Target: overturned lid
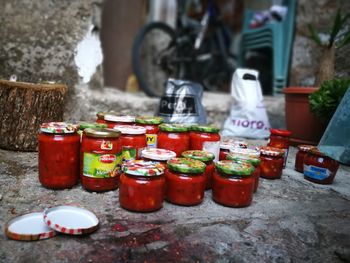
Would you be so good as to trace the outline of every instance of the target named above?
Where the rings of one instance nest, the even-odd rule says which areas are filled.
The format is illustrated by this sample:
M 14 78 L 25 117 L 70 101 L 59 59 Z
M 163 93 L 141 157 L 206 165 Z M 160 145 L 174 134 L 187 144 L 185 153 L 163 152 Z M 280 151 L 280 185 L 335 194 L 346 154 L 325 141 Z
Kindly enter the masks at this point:
M 285 151 L 282 149 L 277 148 L 268 146 L 263 146 L 265 147 L 260 147 L 260 153 L 264 155 L 271 156 L 281 157 L 282 156 L 285 154 Z
M 215 156 L 213 153 L 205 151 L 199 150 L 190 150 L 182 152 L 182 157 L 189 158 L 197 160 L 204 162 L 208 162 L 214 160 Z
M 206 167 L 206 164 L 201 161 L 193 159 L 187 158 L 173 158 L 167 162 L 168 166 L 169 169 L 177 172 L 193 174 L 199 173 L 203 173 Z
M 188 127 L 182 124 L 162 124 L 158 126 L 161 131 L 172 132 L 186 132 L 188 131 Z
M 147 148 L 142 151 L 141 156 L 148 159 L 162 161 L 166 161 L 168 160 L 176 157 L 176 153 L 172 151 L 164 149 L 156 148 Z
M 228 150 L 232 148 L 247 148 L 248 144 L 246 141 L 234 139 L 226 139 L 222 141 L 221 140 L 220 147 L 221 149 Z
M 108 121 L 117 122 L 121 122 L 130 123 L 135 122 L 135 116 L 127 115 L 122 115 L 110 114 L 106 114 L 104 117 L 105 120 Z
M 135 135 L 144 134 L 146 133 L 146 129 L 145 128 L 140 126 L 126 125 L 116 125 L 112 128 L 115 130 L 116 130 L 120 131 L 123 134 Z
M 290 136 L 292 133 L 290 131 L 281 129 L 270 129 L 270 133 L 274 135 L 283 136 Z
M 45 133 L 58 134 L 70 134 L 76 132 L 76 128 L 75 125 L 69 123 L 63 122 L 50 122 L 46 123 L 43 123 L 40 127 L 40 131 Z
M 163 174 L 164 172 L 164 166 L 161 164 L 157 162 L 138 160 L 134 160 L 129 162 L 128 162 L 123 165 L 122 169 L 124 173 L 137 176 L 142 176 L 146 177 L 159 176 Z
M 223 160 L 215 163 L 216 169 L 220 172 L 229 175 L 243 176 L 247 176 L 251 175 L 254 171 L 255 168 L 250 164 L 246 162 L 237 162 L 230 160 Z
M 135 122 L 139 124 L 149 124 L 158 125 L 162 123 L 163 123 L 163 119 L 162 117 L 154 116 L 138 116 L 137 118 L 136 116 Z
M 84 134 L 90 137 L 101 138 L 116 138 L 120 136 L 120 132 L 116 130 L 105 128 L 86 128 L 88 129 L 84 129 Z
M 202 125 L 196 125 L 192 127 L 191 130 L 196 131 L 210 133 L 218 133 L 220 130 L 221 129 L 215 126 L 207 125 L 208 126 Z

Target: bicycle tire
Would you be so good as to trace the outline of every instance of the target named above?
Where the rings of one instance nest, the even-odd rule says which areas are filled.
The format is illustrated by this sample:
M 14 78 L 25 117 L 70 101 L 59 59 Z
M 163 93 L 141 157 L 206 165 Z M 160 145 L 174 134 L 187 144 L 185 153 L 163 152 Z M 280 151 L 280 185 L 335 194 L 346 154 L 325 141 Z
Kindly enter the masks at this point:
M 140 87 L 148 96 L 153 97 L 160 97 L 163 93 L 165 83 L 160 83 L 166 81 L 170 77 L 172 77 L 170 73 L 165 71 L 167 69 L 159 68 L 155 68 L 156 72 L 152 72 L 153 70 L 152 66 L 156 67 L 156 61 L 146 57 L 155 57 L 159 60 L 163 59 L 159 54 L 155 52 L 158 50 L 152 50 L 147 42 L 147 38 L 152 34 L 150 33 L 158 31 L 164 35 L 160 36 L 163 37 L 168 38 L 169 42 L 165 48 L 169 49 L 171 44 L 175 44 L 176 35 L 175 31 L 171 27 L 166 24 L 162 22 L 151 22 L 142 27 L 137 34 L 134 40 L 132 48 L 132 68 L 135 75 L 138 81 Z M 164 73 L 166 79 L 158 80 L 157 77 Z M 143 52 L 144 44 L 148 49 L 144 54 Z M 159 39 L 152 44 L 156 45 L 160 42 Z M 148 65 L 143 65 L 148 63 Z

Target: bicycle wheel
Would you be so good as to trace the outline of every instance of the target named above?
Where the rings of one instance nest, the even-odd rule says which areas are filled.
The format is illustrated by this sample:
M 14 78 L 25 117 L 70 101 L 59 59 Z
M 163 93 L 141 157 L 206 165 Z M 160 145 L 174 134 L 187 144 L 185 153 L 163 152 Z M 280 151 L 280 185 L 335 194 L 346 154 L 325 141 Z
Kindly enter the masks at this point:
M 148 96 L 155 97 L 160 97 L 163 93 L 164 87 L 166 82 L 169 77 L 178 77 L 180 68 L 181 66 L 176 61 L 176 33 L 171 27 L 164 23 L 160 22 L 152 22 L 142 27 L 136 36 L 132 48 L 132 67 L 141 88 Z

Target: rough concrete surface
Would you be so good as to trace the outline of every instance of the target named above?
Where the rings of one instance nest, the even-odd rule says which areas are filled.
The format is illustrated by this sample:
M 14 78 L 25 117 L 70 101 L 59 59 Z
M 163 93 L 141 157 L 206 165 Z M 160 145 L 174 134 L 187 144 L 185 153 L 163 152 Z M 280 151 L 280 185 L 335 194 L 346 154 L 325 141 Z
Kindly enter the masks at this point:
M 250 207 L 237 209 L 222 206 L 212 202 L 210 190 L 206 192 L 204 201 L 201 205 L 190 207 L 177 206 L 165 202 L 163 208 L 154 213 L 133 213 L 120 208 L 118 200 L 118 191 L 95 194 L 84 191 L 80 185 L 68 190 L 53 191 L 43 188 L 38 181 L 37 153 L 12 152 L 0 150 L 0 262 L 350 262 L 350 167 L 341 166 L 333 184 L 329 186 L 322 186 L 305 181 L 302 175 L 293 170 L 295 153 L 295 148 L 291 148 L 287 166 L 280 180 L 260 180 L 260 186 Z M 59 235 L 51 239 L 33 242 L 20 242 L 7 239 L 4 234 L 4 223 L 20 214 L 36 211 L 41 211 L 45 208 L 62 204 L 72 204 L 84 207 L 96 213 L 100 221 L 100 227 L 96 232 L 86 236 L 77 236 Z M 265 140 L 257 143 L 264 144 Z

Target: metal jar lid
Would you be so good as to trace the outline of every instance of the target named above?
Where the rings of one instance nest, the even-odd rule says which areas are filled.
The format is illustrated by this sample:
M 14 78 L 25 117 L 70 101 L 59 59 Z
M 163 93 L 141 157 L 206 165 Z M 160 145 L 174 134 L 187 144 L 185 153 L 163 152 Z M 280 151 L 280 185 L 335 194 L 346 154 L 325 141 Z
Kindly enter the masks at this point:
M 71 134 L 76 132 L 76 126 L 72 124 L 64 122 L 49 122 L 47 123 L 43 123 L 40 127 L 40 131 L 44 133 L 57 134 Z
M 119 131 L 123 134 L 136 135 L 145 134 L 146 132 L 146 128 L 140 126 L 126 125 L 116 125 L 112 128 L 115 130 Z
M 204 162 L 208 162 L 214 160 L 215 156 L 213 153 L 205 151 L 199 150 L 190 150 L 182 152 L 182 157 L 189 158 L 197 160 Z
M 123 165 L 122 170 L 125 173 L 130 175 L 146 177 L 161 176 L 164 172 L 164 166 L 157 162 L 138 160 L 133 160 Z
M 265 147 L 260 147 L 260 153 L 264 155 L 270 156 L 281 157 L 285 154 L 285 151 L 282 149 L 277 148 L 268 146 L 263 146 Z
M 259 158 L 260 154 L 260 151 L 259 151 L 255 149 L 245 148 L 241 148 L 233 147 L 235 148 L 231 148 L 230 151 L 231 154 L 245 155 L 247 156 Z
M 108 121 L 117 122 L 121 122 L 130 123 L 135 122 L 135 116 L 125 115 L 106 114 L 104 117 L 105 120 Z
M 146 148 L 141 152 L 141 156 L 148 159 L 162 161 L 166 161 L 176 157 L 176 153 L 172 151 L 166 149 L 154 148 Z
M 297 146 L 299 150 L 306 152 L 308 152 L 313 148 L 316 146 L 310 145 L 299 145 Z
M 92 122 L 78 122 L 77 126 L 79 130 L 83 130 L 87 128 L 107 128 L 107 124 Z
M 270 129 L 270 133 L 274 135 L 281 136 L 289 137 L 292 133 L 290 131 L 281 129 Z
M 192 129 L 194 131 L 209 133 L 218 133 L 220 130 L 221 129 L 215 126 L 207 125 L 209 126 L 201 125 L 195 125 L 197 126 L 193 126 Z
M 120 136 L 120 132 L 116 130 L 105 128 L 88 128 L 84 130 L 84 134 L 87 136 L 97 138 L 117 138 Z
M 255 168 L 251 164 L 244 162 L 237 162 L 230 160 L 223 160 L 215 163 L 216 168 L 218 171 L 227 175 L 236 176 L 240 176 L 244 177 L 245 176 L 249 176 L 253 173 Z
M 248 144 L 246 141 L 234 139 L 226 139 L 220 142 L 220 148 L 226 150 L 230 150 L 232 148 L 247 148 Z
M 206 164 L 201 161 L 188 158 L 173 158 L 167 162 L 168 168 L 171 170 L 182 173 L 191 174 L 203 173 L 206 167 Z
M 252 156 L 239 154 L 231 153 L 229 153 L 226 158 L 228 160 L 232 160 L 236 162 L 246 162 L 251 164 L 256 167 L 257 166 L 259 165 L 261 161 L 260 158 Z
M 172 132 L 186 132 L 188 131 L 188 127 L 184 125 L 180 124 L 162 124 L 158 126 L 161 131 Z
M 139 124 L 148 124 L 159 125 L 159 124 L 163 123 L 163 119 L 162 117 L 154 116 L 138 116 L 137 118 L 136 116 L 135 122 Z

